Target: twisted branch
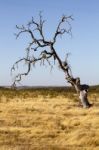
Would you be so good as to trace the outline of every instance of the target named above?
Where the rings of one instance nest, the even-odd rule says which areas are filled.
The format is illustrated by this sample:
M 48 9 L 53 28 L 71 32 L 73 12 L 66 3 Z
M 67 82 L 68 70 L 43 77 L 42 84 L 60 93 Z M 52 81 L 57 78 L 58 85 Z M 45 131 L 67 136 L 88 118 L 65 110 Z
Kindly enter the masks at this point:
M 72 75 L 70 67 L 68 63 L 67 58 L 66 58 L 64 62 L 61 59 L 58 55 L 56 50 L 54 47 L 55 44 L 59 35 L 62 35 L 66 33 L 69 34 L 71 34 L 71 26 L 70 21 L 73 20 L 72 16 L 62 16 L 62 17 L 56 28 L 56 30 L 53 37 L 51 41 L 46 40 L 43 30 L 43 25 L 44 27 L 45 19 L 44 21 L 41 12 L 39 15 L 39 20 L 38 22 L 34 20 L 34 17 L 25 27 L 24 25 L 20 26 L 16 26 L 17 30 L 20 31 L 16 34 L 16 38 L 19 38 L 20 35 L 24 33 L 28 34 L 31 38 L 31 41 L 26 49 L 26 57 L 22 58 L 15 62 L 11 69 L 11 72 L 16 70 L 16 66 L 20 63 L 24 61 L 26 64 L 27 62 L 28 67 L 27 71 L 23 73 L 19 73 L 19 74 L 15 76 L 15 79 L 13 83 L 13 86 L 15 86 L 17 82 L 21 81 L 22 80 L 22 76 L 27 76 L 31 70 L 31 65 L 35 66 L 35 64 L 40 61 L 41 65 L 44 65 L 45 60 L 51 67 L 52 69 L 53 65 L 50 60 L 53 59 L 55 63 L 57 61 L 60 67 L 64 72 L 66 77 L 66 80 L 73 85 L 74 83 L 75 85 L 74 79 Z M 36 36 L 35 31 L 38 35 L 39 33 L 39 38 Z M 62 26 L 64 25 L 68 25 L 68 28 Z M 35 52 L 37 54 L 38 56 L 35 56 Z M 65 55 L 68 56 L 68 55 L 69 54 Z M 30 54 L 32 53 L 33 55 Z

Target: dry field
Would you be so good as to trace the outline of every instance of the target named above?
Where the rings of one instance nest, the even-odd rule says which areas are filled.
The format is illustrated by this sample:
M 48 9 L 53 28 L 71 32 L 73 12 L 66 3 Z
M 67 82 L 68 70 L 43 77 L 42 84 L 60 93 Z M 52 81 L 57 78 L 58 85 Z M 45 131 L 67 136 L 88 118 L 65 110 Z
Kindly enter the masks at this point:
M 86 109 L 79 107 L 77 96 L 72 90 L 58 89 L 59 90 L 53 89 L 46 89 L 16 90 L 9 90 L 0 88 L 0 150 L 98 150 L 99 148 L 99 96 L 98 91 L 93 90 L 89 92 L 89 98 L 92 103 L 94 103 L 93 107 Z

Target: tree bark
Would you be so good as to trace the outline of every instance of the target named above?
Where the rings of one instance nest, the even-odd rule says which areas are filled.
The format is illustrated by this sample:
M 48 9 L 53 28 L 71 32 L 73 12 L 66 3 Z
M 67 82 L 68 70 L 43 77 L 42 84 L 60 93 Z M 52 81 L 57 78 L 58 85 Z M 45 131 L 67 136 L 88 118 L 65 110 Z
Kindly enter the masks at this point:
M 83 107 L 83 108 L 87 108 L 91 107 L 91 104 L 89 103 L 88 96 L 88 92 L 89 86 L 85 84 L 83 85 L 80 84 L 80 81 L 78 85 L 76 82 L 75 88 L 79 96 L 80 101 Z
M 89 108 L 91 106 L 88 100 L 87 95 L 87 91 L 86 90 L 82 90 L 81 92 L 80 90 L 80 96 L 79 97 L 84 108 Z

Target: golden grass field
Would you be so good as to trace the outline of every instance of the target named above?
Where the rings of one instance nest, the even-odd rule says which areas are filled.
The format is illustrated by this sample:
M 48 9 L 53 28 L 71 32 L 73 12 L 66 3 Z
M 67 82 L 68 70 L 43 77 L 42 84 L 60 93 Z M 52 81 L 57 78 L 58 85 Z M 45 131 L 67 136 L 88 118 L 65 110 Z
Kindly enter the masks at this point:
M 86 109 L 79 107 L 78 98 L 74 91 L 67 90 L 59 88 L 59 90 L 53 89 L 42 89 L 20 90 L 2 89 L 1 87 L 0 92 L 0 150 L 98 150 L 99 148 L 99 93 L 96 91 L 89 91 L 89 98 L 92 104 L 94 103 L 93 107 Z

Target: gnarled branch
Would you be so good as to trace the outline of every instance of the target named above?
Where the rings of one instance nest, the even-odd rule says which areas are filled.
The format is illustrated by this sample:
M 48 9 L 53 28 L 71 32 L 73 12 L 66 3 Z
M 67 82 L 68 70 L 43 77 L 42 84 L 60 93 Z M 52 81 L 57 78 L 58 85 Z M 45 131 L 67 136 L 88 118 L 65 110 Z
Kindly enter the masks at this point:
M 52 68 L 54 64 L 51 64 L 50 60 L 53 59 L 55 63 L 57 60 L 57 62 L 62 70 L 63 70 L 66 76 L 67 81 L 72 84 L 74 84 L 73 78 L 70 67 L 66 58 L 64 62 L 63 62 L 59 56 L 58 57 L 57 51 L 54 47 L 55 42 L 56 44 L 57 38 L 58 36 L 67 33 L 67 34 L 71 34 L 71 26 L 70 21 L 73 20 L 72 16 L 62 16 L 62 17 L 56 28 L 56 30 L 53 37 L 50 41 L 46 40 L 43 30 L 43 25 L 44 27 L 45 19 L 44 21 L 41 12 L 39 15 L 39 21 L 35 21 L 33 17 L 30 22 L 25 26 L 24 25 L 20 26 L 16 26 L 17 30 L 20 31 L 16 34 L 16 38 L 18 38 L 21 34 L 25 33 L 31 36 L 31 41 L 26 49 L 26 57 L 22 58 L 15 62 L 15 63 L 12 67 L 11 71 L 15 70 L 17 65 L 22 62 L 25 61 L 23 62 L 27 63 L 28 68 L 26 72 L 22 73 L 19 73 L 19 74 L 15 76 L 15 79 L 13 84 L 15 87 L 16 82 L 17 82 L 21 81 L 22 77 L 28 75 L 31 70 L 31 65 L 36 66 L 34 65 L 38 62 L 40 62 L 41 65 L 44 65 L 45 60 L 51 67 Z M 35 32 L 39 34 L 39 38 L 38 36 L 36 36 Z M 68 28 L 65 28 L 67 27 L 62 25 L 68 25 Z M 65 55 L 68 56 L 68 55 L 69 54 Z

